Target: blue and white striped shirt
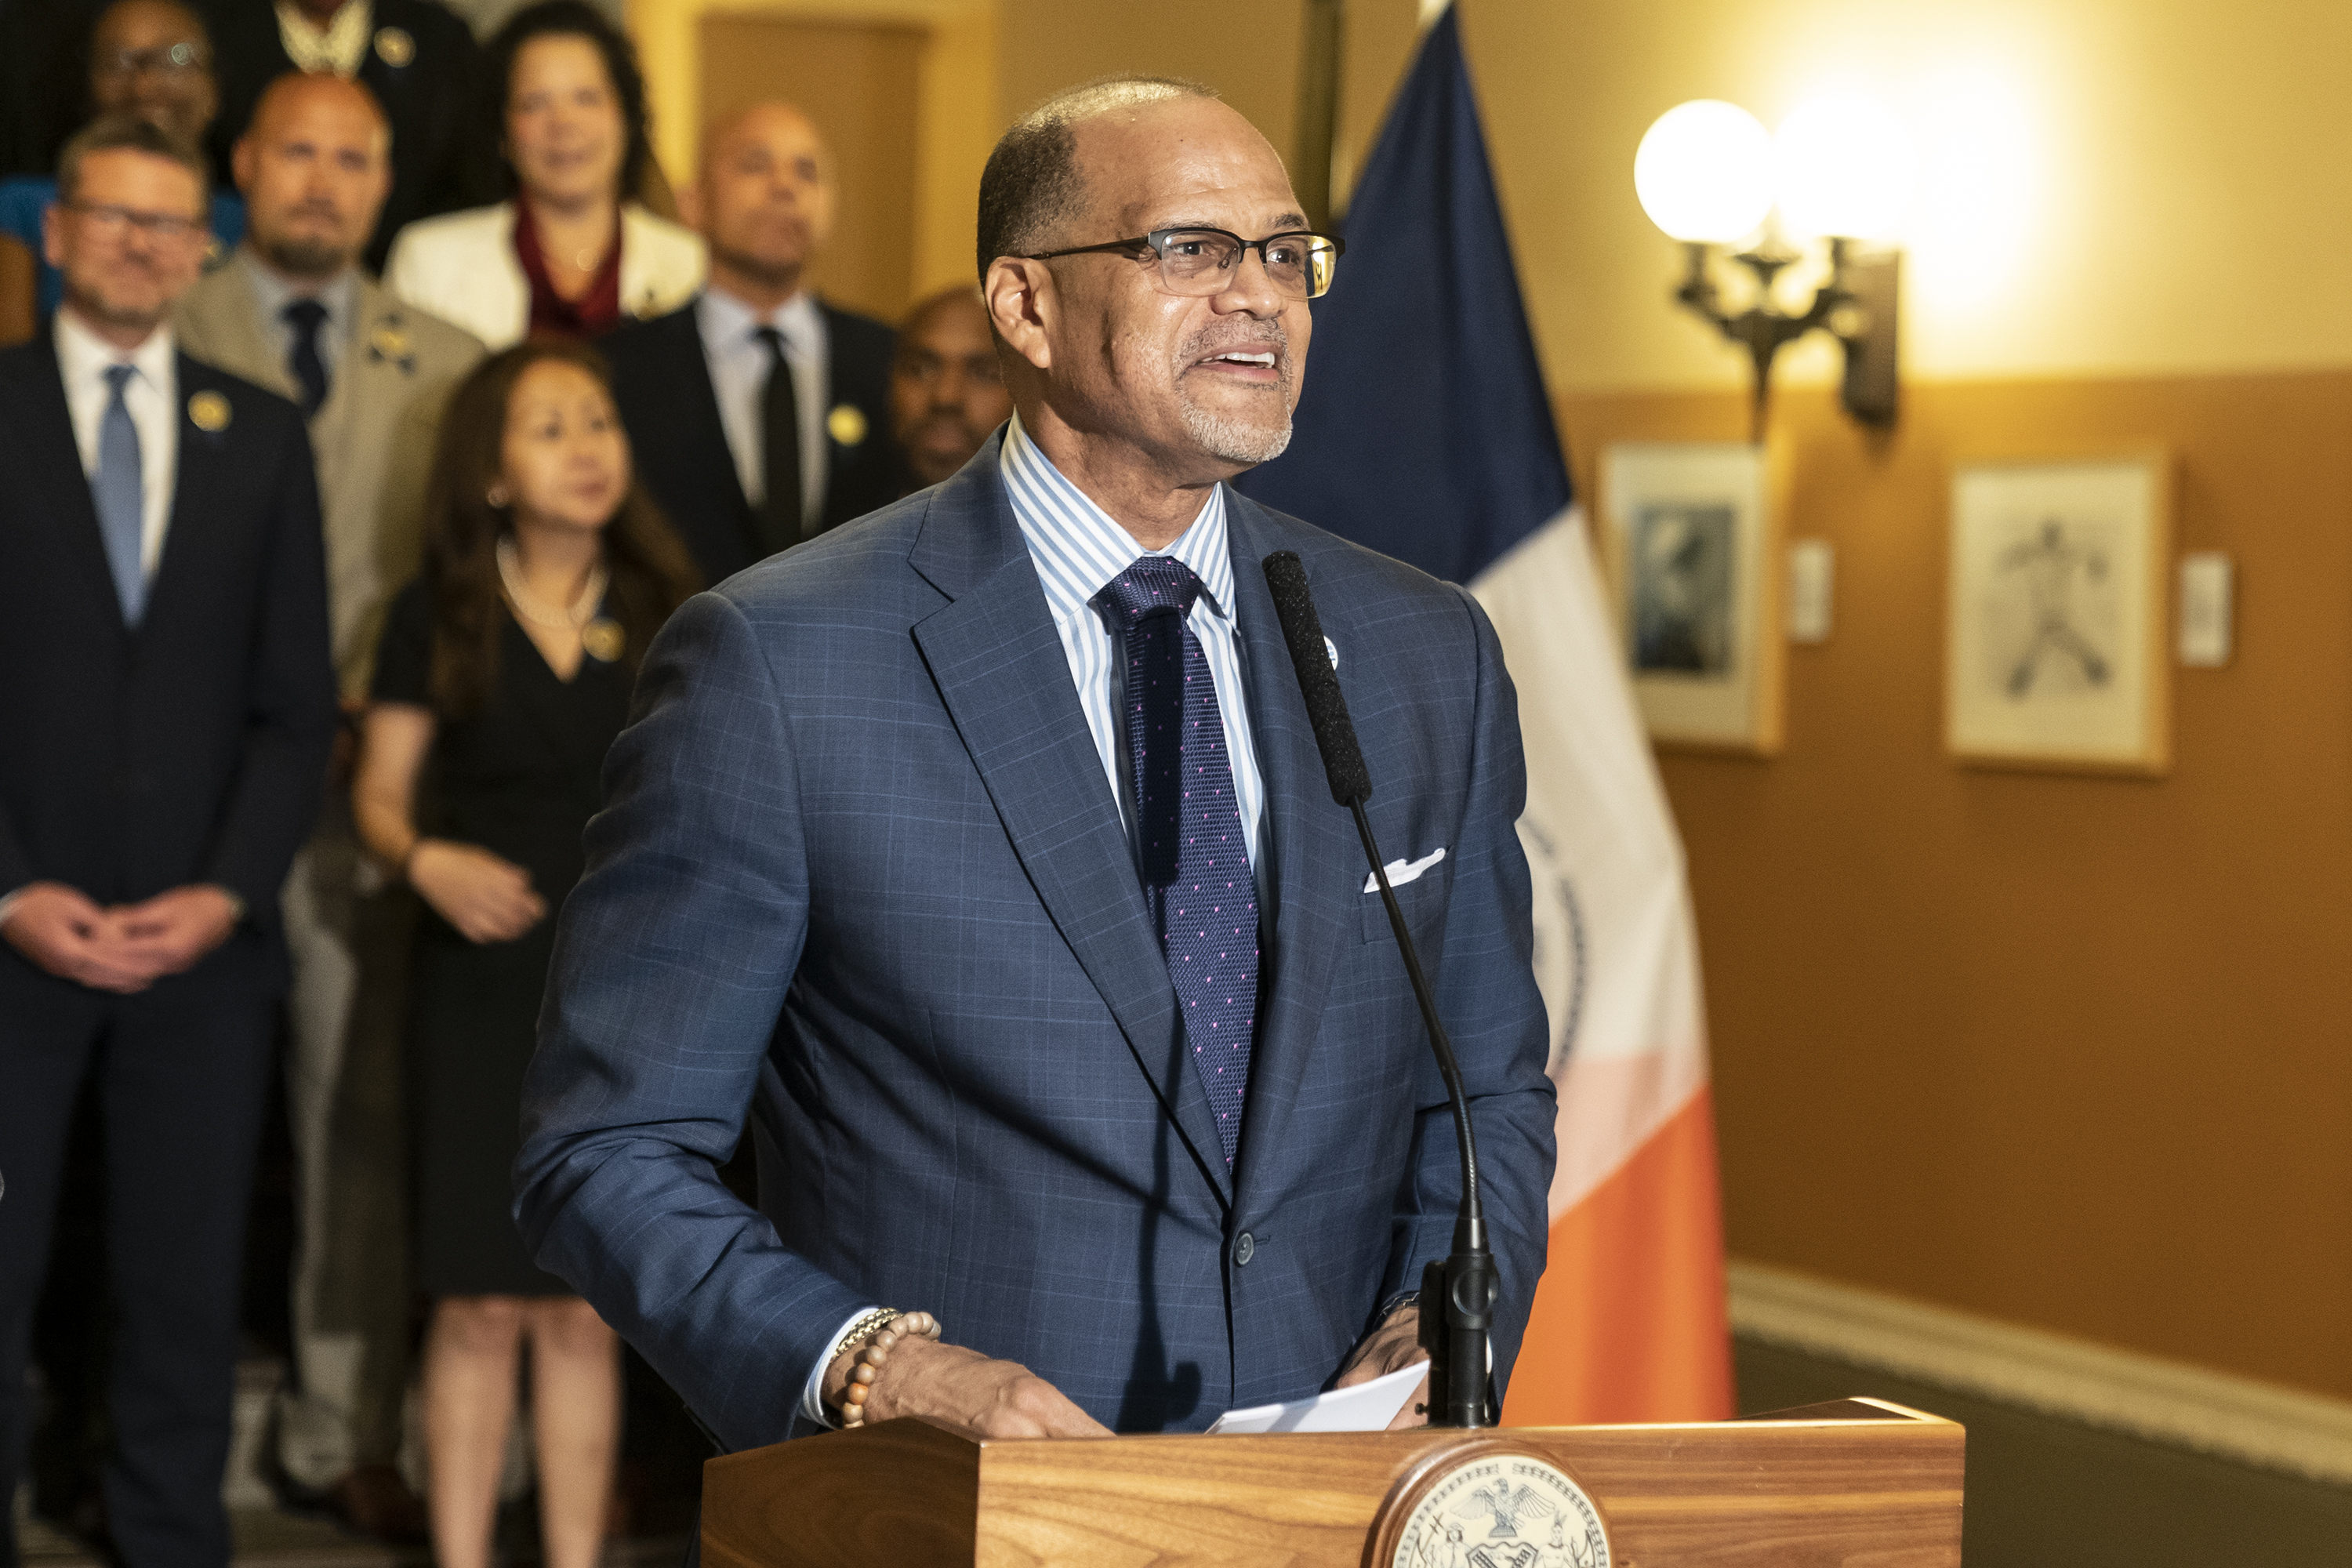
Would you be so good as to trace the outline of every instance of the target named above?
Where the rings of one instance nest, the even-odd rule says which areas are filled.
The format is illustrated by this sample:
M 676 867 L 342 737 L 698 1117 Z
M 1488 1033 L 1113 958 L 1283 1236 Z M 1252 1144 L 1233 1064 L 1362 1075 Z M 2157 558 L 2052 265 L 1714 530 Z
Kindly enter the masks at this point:
M 1213 486 L 1198 517 L 1164 552 L 1144 552 L 1130 533 L 1070 482 L 1026 436 L 1016 413 L 1002 445 L 1001 465 L 1013 509 L 1040 577 L 1088 726 L 1131 839 L 1133 824 L 1118 704 L 1118 658 L 1121 647 L 1089 601 L 1136 560 L 1153 553 L 1175 557 L 1191 569 L 1203 586 L 1186 621 L 1202 647 L 1214 686 L 1251 864 L 1258 864 L 1264 792 L 1248 719 L 1234 617 L 1234 574 L 1228 544 L 1224 486 Z
M 1027 437 L 1015 413 L 1001 449 L 1002 469 L 1017 521 L 1038 573 L 1108 783 L 1131 842 L 1134 830 L 1131 790 L 1125 786 L 1123 731 L 1118 714 L 1119 638 L 1113 636 L 1088 602 L 1120 573 L 1146 553 L 1129 532 L 1075 487 Z M 1264 788 L 1252 742 L 1234 617 L 1234 575 L 1227 539 L 1224 487 L 1218 485 L 1188 530 L 1163 552 L 1182 561 L 1200 579 L 1203 587 L 1186 620 L 1202 646 L 1215 689 L 1250 859 L 1265 898 L 1259 858 Z M 822 1403 L 822 1378 L 848 1332 L 873 1308 L 862 1307 L 841 1325 L 804 1383 L 801 1409 L 813 1423 L 833 1425 Z

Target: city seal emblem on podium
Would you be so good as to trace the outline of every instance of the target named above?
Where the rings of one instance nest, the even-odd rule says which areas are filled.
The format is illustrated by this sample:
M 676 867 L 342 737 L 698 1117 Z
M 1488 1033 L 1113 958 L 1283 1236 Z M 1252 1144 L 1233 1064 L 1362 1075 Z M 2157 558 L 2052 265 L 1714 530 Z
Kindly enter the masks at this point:
M 1612 1557 L 1605 1523 L 1592 1498 L 1566 1470 L 1515 1445 L 1475 1444 L 1444 1453 L 1400 1489 L 1376 1526 L 1374 1563 L 1381 1568 L 1612 1568 Z

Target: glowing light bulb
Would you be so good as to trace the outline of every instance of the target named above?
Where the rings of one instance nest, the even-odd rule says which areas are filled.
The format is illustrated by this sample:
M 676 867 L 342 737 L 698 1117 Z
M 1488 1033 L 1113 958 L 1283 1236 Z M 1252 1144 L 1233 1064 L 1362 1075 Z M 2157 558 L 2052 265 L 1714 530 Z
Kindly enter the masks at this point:
M 1868 240 L 1891 238 L 1909 204 L 1916 174 L 1911 136 L 1895 115 L 1872 99 L 1835 94 L 1802 102 L 1784 119 L 1773 142 L 1774 180 L 1780 216 L 1792 237 L 1833 237 Z
M 1722 100 L 1702 100 L 1683 103 L 1658 118 L 1642 139 L 1633 165 L 1636 192 L 1649 218 L 1671 237 L 1687 242 L 1732 243 L 1746 237 L 1762 223 L 1773 203 L 1771 137 L 1748 111 Z

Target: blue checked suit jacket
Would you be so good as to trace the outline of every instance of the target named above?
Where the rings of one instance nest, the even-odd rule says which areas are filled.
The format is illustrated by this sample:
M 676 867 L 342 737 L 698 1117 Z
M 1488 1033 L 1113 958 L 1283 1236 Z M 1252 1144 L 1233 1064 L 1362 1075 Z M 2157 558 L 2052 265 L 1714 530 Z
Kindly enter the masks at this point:
M 1259 563 L 1277 548 L 1302 554 L 1377 786 L 1370 815 L 1388 858 L 1446 858 L 1399 891 L 1468 1079 L 1500 1282 L 1496 1368 L 1507 1377 L 1544 1259 L 1556 1118 L 1541 1003 L 1530 974 L 1529 879 L 1514 828 L 1524 789 L 1514 692 L 1489 623 L 1467 593 L 1234 495 L 1228 502 L 1248 704 L 1266 791 L 1264 990 L 1238 1159 L 1228 1173 L 1112 797 L 990 443 L 957 478 L 747 571 L 681 609 L 647 653 L 633 719 L 607 762 L 608 806 L 587 829 L 589 871 L 564 906 L 539 1047 L 525 1086 L 516 1213 L 530 1247 L 636 1346 L 731 1449 L 799 1435 L 803 1380 L 841 1321 L 867 1302 L 934 1310 L 952 1341 L 1024 1363 L 1116 1430 L 1199 1430 L 1227 1407 L 1307 1396 L 1329 1383 L 1382 1302 L 1449 1250 L 1459 1184 L 1454 1133 L 1424 1033 L 1348 811 L 1333 804 Z M 750 1117 L 758 1140 L 761 1203 L 755 1213 L 715 1177 Z

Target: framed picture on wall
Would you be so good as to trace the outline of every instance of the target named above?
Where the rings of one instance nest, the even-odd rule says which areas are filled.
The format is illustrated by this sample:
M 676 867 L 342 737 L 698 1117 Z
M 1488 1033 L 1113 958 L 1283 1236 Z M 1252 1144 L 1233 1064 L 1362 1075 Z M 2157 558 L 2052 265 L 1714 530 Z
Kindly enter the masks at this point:
M 1601 489 L 1622 642 L 1635 696 L 1650 736 L 1659 743 L 1771 754 L 1781 741 L 1781 667 L 1777 604 L 1776 467 L 1766 447 L 1742 444 L 1620 443 L 1605 449 Z
M 1954 473 L 1949 535 L 1946 725 L 1948 748 L 1961 761 L 2007 766 L 2161 773 L 2169 762 L 2169 681 L 2165 643 L 2170 534 L 2168 462 L 2161 452 L 2066 460 L 1988 460 L 1959 463 Z

